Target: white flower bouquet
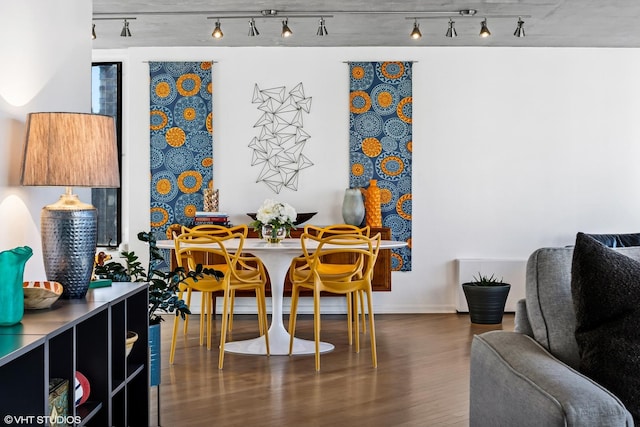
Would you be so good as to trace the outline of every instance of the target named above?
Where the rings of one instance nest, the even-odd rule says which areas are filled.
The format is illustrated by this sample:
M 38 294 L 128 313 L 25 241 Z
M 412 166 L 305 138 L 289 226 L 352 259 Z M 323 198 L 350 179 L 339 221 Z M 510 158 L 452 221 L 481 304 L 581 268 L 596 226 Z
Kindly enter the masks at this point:
M 294 223 L 297 217 L 297 212 L 292 206 L 284 202 L 280 202 L 270 199 L 266 199 L 257 211 L 256 220 L 249 224 L 263 237 L 267 238 L 271 236 L 263 236 L 264 232 L 264 226 L 270 226 L 269 231 L 274 239 L 278 230 L 284 229 L 288 237 L 291 229 L 295 228 Z

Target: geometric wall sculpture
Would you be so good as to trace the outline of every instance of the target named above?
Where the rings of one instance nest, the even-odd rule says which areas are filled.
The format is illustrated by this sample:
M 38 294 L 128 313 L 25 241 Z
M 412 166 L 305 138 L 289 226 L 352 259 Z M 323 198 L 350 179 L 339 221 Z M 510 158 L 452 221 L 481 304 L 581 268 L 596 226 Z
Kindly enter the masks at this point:
M 195 211 L 203 211 L 203 189 L 212 187 L 213 167 L 212 116 L 212 61 L 202 62 L 150 62 L 150 162 L 151 186 L 150 221 L 151 231 L 158 240 L 169 238 L 167 231 L 171 224 L 192 224 Z
M 303 153 L 306 143 L 310 139 L 310 135 L 303 129 L 303 115 L 310 113 L 312 97 L 306 97 L 301 82 L 287 93 L 284 86 L 267 89 L 261 89 L 255 83 L 252 102 L 257 105 L 260 115 L 254 126 L 259 134 L 251 139 L 249 146 L 252 150 L 251 166 L 260 166 L 260 171 L 255 182 L 264 182 L 274 193 L 280 193 L 283 187 L 296 191 L 298 187 L 298 179 L 300 171 L 314 165 Z
M 409 246 L 392 250 L 392 269 L 398 271 L 411 271 L 412 188 L 412 62 L 350 62 L 350 173 L 349 186 L 355 188 L 368 186 L 371 179 L 375 179 L 381 192 L 382 225 L 391 229 L 393 239 L 407 242 Z

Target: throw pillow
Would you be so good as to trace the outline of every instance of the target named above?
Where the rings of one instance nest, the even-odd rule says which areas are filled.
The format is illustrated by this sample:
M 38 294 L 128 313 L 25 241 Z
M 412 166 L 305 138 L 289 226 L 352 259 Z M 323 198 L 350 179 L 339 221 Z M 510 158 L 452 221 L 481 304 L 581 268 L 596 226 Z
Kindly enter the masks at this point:
M 575 336 L 579 347 L 581 372 L 612 392 L 623 402 L 633 417 L 636 424 L 640 424 L 640 263 L 603 245 L 594 239 L 582 233 L 578 233 L 573 253 L 571 286 L 576 316 L 576 327 Z

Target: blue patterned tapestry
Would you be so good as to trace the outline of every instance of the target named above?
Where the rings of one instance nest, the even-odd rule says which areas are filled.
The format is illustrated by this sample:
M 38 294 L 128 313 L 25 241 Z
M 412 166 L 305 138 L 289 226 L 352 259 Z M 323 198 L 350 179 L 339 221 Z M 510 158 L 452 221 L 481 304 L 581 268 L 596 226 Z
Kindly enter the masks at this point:
M 191 224 L 196 211 L 202 211 L 204 200 L 203 189 L 213 187 L 212 98 L 212 62 L 150 62 L 150 159 L 151 185 L 150 222 L 151 230 L 158 240 L 170 238 L 169 227 L 174 224 Z
M 408 241 L 408 247 L 392 250 L 392 270 L 397 271 L 411 271 L 412 193 L 412 62 L 350 62 L 350 177 L 349 184 L 351 188 L 368 187 L 370 179 L 375 179 L 381 192 L 382 225 L 392 230 L 392 240 Z

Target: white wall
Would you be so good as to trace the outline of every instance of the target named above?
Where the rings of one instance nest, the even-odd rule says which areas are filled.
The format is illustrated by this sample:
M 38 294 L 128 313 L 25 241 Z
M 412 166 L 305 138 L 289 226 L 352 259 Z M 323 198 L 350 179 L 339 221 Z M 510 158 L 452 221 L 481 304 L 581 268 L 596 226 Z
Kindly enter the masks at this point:
M 393 292 L 373 295 L 377 312 L 444 312 L 456 310 L 455 258 L 492 258 L 525 259 L 536 247 L 572 244 L 577 231 L 611 233 L 640 231 L 640 122 L 639 49 L 442 48 L 145 48 L 114 51 L 94 51 L 94 60 L 123 60 L 125 77 L 125 207 L 128 220 L 125 231 L 132 249 L 141 254 L 147 251 L 136 240 L 135 233 L 149 228 L 148 103 L 148 61 L 214 60 L 214 181 L 221 194 L 221 209 L 230 213 L 237 224 L 249 220 L 243 213 L 255 210 L 266 196 L 291 202 L 299 211 L 317 210 L 316 223 L 340 222 L 342 194 L 348 183 L 348 67 L 343 61 L 378 60 L 414 60 L 413 117 L 413 272 L 393 273 Z M 297 193 L 286 189 L 277 195 L 255 181 L 259 168 L 250 166 L 251 152 L 247 145 L 255 133 L 253 125 L 258 115 L 251 100 L 254 83 L 264 87 L 284 86 L 291 88 L 300 81 L 314 103 L 304 126 L 311 136 L 306 152 L 315 165 L 303 171 Z
M 31 0 L 23 2 L 11 1 L 0 2 L 0 16 L 4 17 L 0 28 L 0 99 L 0 220 L 3 225 L 3 231 L 0 235 L 0 251 L 26 245 L 32 247 L 34 255 L 27 263 L 24 276 L 25 280 L 45 280 L 40 238 L 40 210 L 44 205 L 56 202 L 64 188 L 20 187 L 20 172 L 24 139 L 26 115 L 31 112 L 44 111 L 90 111 L 91 86 L 90 81 L 91 49 L 90 29 L 92 5 L 85 0 Z M 86 191 L 77 191 L 83 200 L 88 200 Z

